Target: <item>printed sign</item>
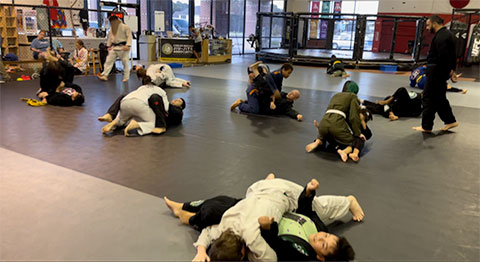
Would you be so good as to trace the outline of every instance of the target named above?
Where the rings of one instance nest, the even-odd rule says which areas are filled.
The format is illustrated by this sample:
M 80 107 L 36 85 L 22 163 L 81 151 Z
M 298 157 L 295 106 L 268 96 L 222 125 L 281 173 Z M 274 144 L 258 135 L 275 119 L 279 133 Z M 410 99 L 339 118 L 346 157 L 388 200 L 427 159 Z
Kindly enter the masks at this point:
M 194 40 L 165 39 L 161 39 L 160 45 L 160 49 L 161 59 L 182 60 L 189 59 L 195 59 L 193 52 L 194 44 Z

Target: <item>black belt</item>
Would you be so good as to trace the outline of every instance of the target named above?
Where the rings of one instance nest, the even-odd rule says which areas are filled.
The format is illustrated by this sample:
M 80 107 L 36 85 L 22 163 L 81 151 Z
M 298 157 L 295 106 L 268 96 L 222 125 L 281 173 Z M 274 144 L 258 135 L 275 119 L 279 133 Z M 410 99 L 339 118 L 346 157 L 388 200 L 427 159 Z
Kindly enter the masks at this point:
M 112 43 L 112 46 L 123 46 L 127 44 L 126 40 L 125 42 L 116 43 Z

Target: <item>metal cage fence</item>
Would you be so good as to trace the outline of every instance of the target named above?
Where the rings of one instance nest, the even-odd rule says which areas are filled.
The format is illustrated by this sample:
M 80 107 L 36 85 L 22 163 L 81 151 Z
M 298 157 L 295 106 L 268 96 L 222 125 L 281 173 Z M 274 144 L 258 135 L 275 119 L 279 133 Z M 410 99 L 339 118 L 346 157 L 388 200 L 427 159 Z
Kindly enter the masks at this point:
M 257 44 L 256 53 L 258 58 L 285 61 L 325 64 L 333 54 L 348 64 L 358 66 L 373 66 L 383 64 L 402 64 L 409 68 L 425 61 L 428 47 L 425 43 L 425 27 L 426 17 L 404 16 L 369 15 L 329 13 L 257 13 L 257 28 L 256 32 Z

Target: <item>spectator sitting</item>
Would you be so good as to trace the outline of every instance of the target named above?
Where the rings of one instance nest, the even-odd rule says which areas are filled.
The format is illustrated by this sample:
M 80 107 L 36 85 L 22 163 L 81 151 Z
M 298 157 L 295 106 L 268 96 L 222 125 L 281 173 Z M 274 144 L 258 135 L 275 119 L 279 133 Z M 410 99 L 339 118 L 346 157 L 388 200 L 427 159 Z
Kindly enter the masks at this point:
M 50 46 L 48 39 L 45 39 L 46 32 L 45 30 L 41 30 L 36 38 L 32 41 L 31 45 L 31 49 L 33 52 L 33 57 L 36 61 L 40 58 L 41 58 L 45 59 L 46 55 L 47 48 Z

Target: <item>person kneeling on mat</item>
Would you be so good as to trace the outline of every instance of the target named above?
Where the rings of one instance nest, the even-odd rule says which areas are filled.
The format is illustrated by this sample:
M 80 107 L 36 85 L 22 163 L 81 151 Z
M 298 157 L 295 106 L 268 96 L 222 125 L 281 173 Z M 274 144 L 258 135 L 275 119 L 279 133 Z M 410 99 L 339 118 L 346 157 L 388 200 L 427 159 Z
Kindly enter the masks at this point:
M 335 143 L 346 146 L 351 145 L 356 138 L 360 138 L 364 141 L 366 140 L 365 136 L 361 133 L 360 104 L 357 95 L 359 89 L 357 84 L 352 81 L 347 81 L 344 85 L 342 92 L 334 95 L 331 99 L 326 112 L 319 124 L 315 119 L 314 125 L 318 130 L 319 135 L 315 141 L 306 146 L 306 151 L 311 152 L 319 146 L 324 144 L 329 139 L 333 140 Z
M 145 102 L 148 107 L 142 106 L 142 110 L 152 112 L 154 119 L 154 127 L 150 131 L 151 125 L 151 121 L 141 125 L 135 120 L 135 116 L 131 119 L 129 124 L 125 130 L 125 136 L 131 136 L 128 132 L 137 133 L 141 135 L 146 134 L 146 131 L 156 134 L 161 134 L 165 132 L 167 127 L 178 125 L 180 124 L 183 118 L 183 110 L 187 106 L 183 98 L 174 99 L 169 104 L 165 91 L 158 87 L 152 85 L 150 78 L 148 76 L 144 78 L 144 85 L 140 87 L 136 90 L 127 95 L 122 95 L 113 103 L 104 116 L 98 118 L 99 121 L 111 122 L 102 128 L 102 134 L 111 131 L 114 127 L 119 125 L 120 117 L 123 102 L 127 101 L 127 104 L 130 103 L 128 100 L 139 98 L 148 100 Z M 144 118 L 148 118 L 150 120 L 151 116 L 149 112 L 145 112 Z M 140 105 L 136 105 L 135 107 L 140 107 Z M 128 114 L 129 109 L 126 109 Z
M 343 62 L 334 55 L 333 56 L 332 54 L 331 59 L 328 65 L 326 73 L 331 75 L 333 77 L 340 77 L 344 78 L 351 76 L 345 72 L 344 66 Z
M 363 139 L 355 137 L 351 145 L 349 145 L 343 149 L 340 149 L 340 145 L 337 146 L 337 152 L 340 156 L 343 162 L 346 162 L 350 158 L 355 162 L 359 162 L 359 155 L 364 146 L 365 142 Z M 362 107 L 360 110 L 361 127 L 361 133 L 368 141 L 372 136 L 372 131 L 368 128 L 367 123 L 368 121 L 373 119 L 372 114 L 367 108 Z
M 259 61 L 248 68 L 247 71 L 249 78 L 249 84 L 246 91 L 247 97 L 247 101 L 238 98 L 229 108 L 233 111 L 238 106 L 241 112 L 257 114 L 284 114 L 300 121 L 303 119 L 303 116 L 293 109 L 293 102 L 299 98 L 300 94 L 298 90 L 293 90 L 288 93 L 280 92 L 276 83 L 279 78 L 280 72 L 287 74 L 286 79 L 291 73 L 294 68 L 283 68 L 276 71 L 278 76 L 275 78 L 269 71 L 268 67 Z

